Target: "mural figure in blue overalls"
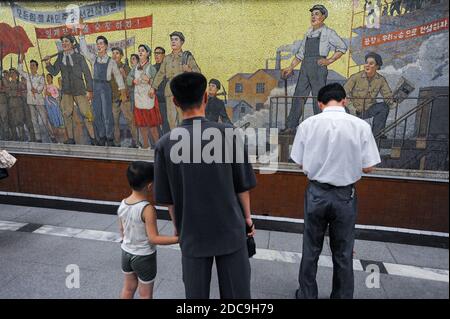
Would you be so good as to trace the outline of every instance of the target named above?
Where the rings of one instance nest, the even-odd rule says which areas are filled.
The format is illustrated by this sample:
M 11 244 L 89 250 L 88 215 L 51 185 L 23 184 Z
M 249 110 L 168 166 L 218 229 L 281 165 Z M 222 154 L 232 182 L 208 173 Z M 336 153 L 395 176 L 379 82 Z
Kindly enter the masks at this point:
M 317 96 L 319 89 L 326 85 L 326 81 L 328 73 L 327 66 L 339 59 L 347 50 L 347 46 L 340 36 L 335 31 L 324 24 L 324 20 L 328 17 L 328 10 L 322 5 L 318 4 L 313 6 L 310 10 L 311 14 L 311 28 L 306 32 L 301 45 L 289 67 L 282 70 L 282 77 L 286 78 L 290 76 L 297 65 L 302 62 L 294 96 L 301 96 L 306 98 L 293 98 L 292 104 L 286 124 L 286 132 L 294 132 L 299 123 L 308 96 L 311 92 L 313 96 Z M 321 112 L 314 98 L 313 107 L 314 115 Z M 329 58 L 327 58 L 330 51 L 335 53 Z
M 81 52 L 90 62 L 93 68 L 93 100 L 92 102 L 94 118 L 94 128 L 97 141 L 97 145 L 104 146 L 115 146 L 114 139 L 114 120 L 112 110 L 112 97 L 111 78 L 113 73 L 117 83 L 118 87 L 121 92 L 121 100 L 123 103 L 127 101 L 126 91 L 124 82 L 116 62 L 107 54 L 108 44 L 108 40 L 103 36 L 98 36 L 96 40 L 97 54 L 90 52 L 83 34 L 80 34 L 80 48 Z

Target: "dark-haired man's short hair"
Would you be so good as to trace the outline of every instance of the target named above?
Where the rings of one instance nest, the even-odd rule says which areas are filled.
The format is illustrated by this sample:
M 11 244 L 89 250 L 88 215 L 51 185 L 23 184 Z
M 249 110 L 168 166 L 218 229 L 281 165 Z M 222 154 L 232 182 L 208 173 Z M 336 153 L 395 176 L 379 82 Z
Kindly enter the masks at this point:
M 74 36 L 72 35 L 66 34 L 68 35 L 64 35 L 60 37 L 60 39 L 62 42 L 64 38 L 68 39 L 72 44 L 75 44 L 76 40 Z
M 124 54 L 123 49 L 119 47 L 115 47 L 111 48 L 112 53 L 114 51 L 120 52 L 119 53 L 123 56 Z
M 209 84 L 214 84 L 217 88 L 219 91 L 221 87 L 221 84 L 219 80 L 215 79 L 210 79 Z
M 327 104 L 332 100 L 339 102 L 346 98 L 346 94 L 345 90 L 341 84 L 337 83 L 331 83 L 321 88 L 318 93 L 318 98 L 317 96 L 318 101 L 324 104 Z
M 148 185 L 153 182 L 154 176 L 154 168 L 153 163 L 141 161 L 133 161 L 129 166 L 127 170 L 127 177 L 129 184 L 132 189 L 136 191 L 140 191 L 144 189 Z
M 36 63 L 35 64 L 37 68 L 39 65 L 37 61 L 33 59 L 31 61 L 30 59 L 30 64 L 32 63 Z
M 171 80 L 170 84 L 170 88 L 181 109 L 184 110 L 192 109 L 200 107 L 206 90 L 207 84 L 207 80 L 202 74 L 194 72 L 186 72 L 176 76 L 176 77 Z
M 374 52 L 370 52 L 366 54 L 365 59 L 366 63 L 368 58 L 373 58 L 375 61 L 378 67 L 381 68 L 381 67 L 383 64 L 383 63 L 382 59 L 380 55 Z
M 103 40 L 106 45 L 108 45 L 108 41 L 106 37 L 102 36 L 98 36 L 96 39 L 96 44 L 98 40 Z
M 160 50 L 161 50 L 164 55 L 166 52 L 164 48 L 159 46 L 155 48 L 154 51 L 154 52 L 159 49 Z

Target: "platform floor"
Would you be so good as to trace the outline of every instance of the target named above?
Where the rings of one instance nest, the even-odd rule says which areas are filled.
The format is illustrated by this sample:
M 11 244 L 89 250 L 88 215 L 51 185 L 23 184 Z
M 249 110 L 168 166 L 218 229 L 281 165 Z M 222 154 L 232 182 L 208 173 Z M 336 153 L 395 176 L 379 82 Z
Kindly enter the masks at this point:
M 0 205 L 0 298 L 119 298 L 123 278 L 120 269 L 120 247 L 116 216 L 72 211 L 8 205 Z M 380 242 L 357 240 L 355 244 L 354 268 L 355 272 L 355 298 L 369 299 L 428 298 L 449 298 L 449 250 L 444 249 Z M 256 230 L 257 254 L 251 259 L 252 273 L 252 299 L 289 299 L 294 297 L 301 257 L 302 235 L 272 231 Z M 181 274 L 181 257 L 178 245 L 158 247 L 158 273 L 153 297 L 161 299 L 181 299 L 185 297 Z M 331 290 L 332 270 L 331 254 L 327 238 L 320 260 L 317 278 L 320 298 L 328 298 Z M 78 265 L 80 272 L 80 287 L 68 289 L 66 285 L 67 265 Z M 368 265 L 376 265 L 381 272 L 379 287 L 367 288 Z M 164 234 L 174 233 L 171 221 L 158 220 L 158 229 Z M 219 298 L 217 278 L 213 270 L 211 298 Z

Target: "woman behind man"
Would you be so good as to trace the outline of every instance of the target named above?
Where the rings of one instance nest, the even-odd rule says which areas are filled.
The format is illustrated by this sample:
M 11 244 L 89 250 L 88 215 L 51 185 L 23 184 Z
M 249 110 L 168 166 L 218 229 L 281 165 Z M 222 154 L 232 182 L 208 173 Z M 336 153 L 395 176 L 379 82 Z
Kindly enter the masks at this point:
M 162 124 L 162 119 L 160 114 L 158 102 L 156 97 L 152 98 L 149 95 L 153 79 L 158 71 L 149 63 L 151 52 L 150 47 L 142 43 L 138 48 L 139 63 L 132 69 L 127 78 L 127 84 L 133 87 L 134 93 L 134 113 L 135 121 L 143 140 L 143 148 L 149 148 L 149 136 L 150 134 L 155 145 L 159 138 L 158 126 Z

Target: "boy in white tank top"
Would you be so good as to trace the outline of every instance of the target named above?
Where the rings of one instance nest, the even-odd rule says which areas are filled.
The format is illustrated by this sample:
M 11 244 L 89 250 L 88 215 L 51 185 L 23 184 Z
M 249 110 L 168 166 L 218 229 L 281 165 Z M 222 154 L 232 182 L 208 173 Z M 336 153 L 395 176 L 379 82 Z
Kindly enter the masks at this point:
M 151 299 L 153 296 L 153 287 L 157 272 L 156 253 L 156 245 L 169 245 L 178 243 L 178 236 L 160 236 L 158 232 L 156 212 L 154 208 L 147 200 L 151 189 L 154 175 L 152 163 L 137 161 L 130 164 L 127 171 L 127 178 L 132 191 L 131 195 L 122 201 L 118 210 L 119 223 L 121 235 L 123 239 L 121 244 L 122 252 L 122 271 L 125 275 L 124 286 L 121 293 L 121 299 L 132 299 L 138 287 L 139 289 L 139 294 L 142 299 Z

